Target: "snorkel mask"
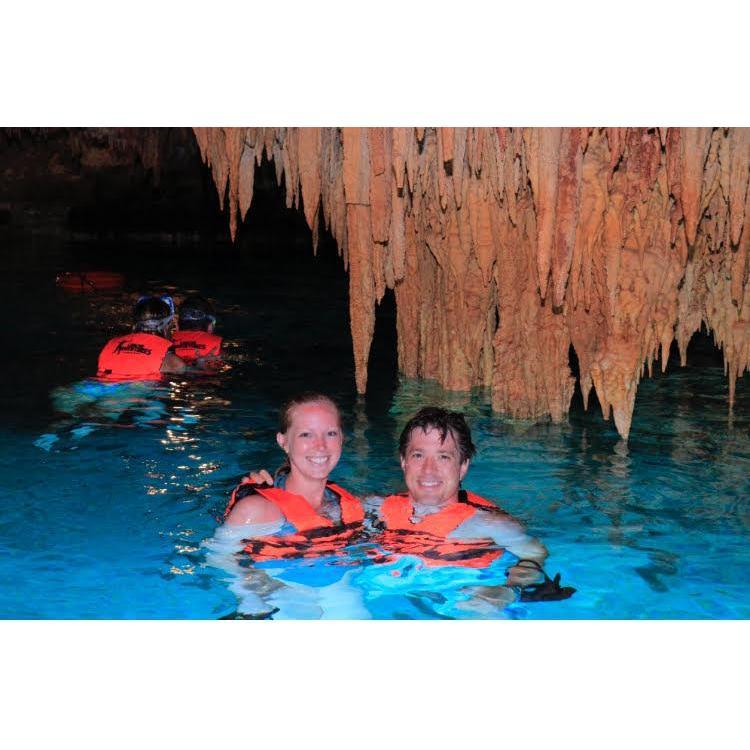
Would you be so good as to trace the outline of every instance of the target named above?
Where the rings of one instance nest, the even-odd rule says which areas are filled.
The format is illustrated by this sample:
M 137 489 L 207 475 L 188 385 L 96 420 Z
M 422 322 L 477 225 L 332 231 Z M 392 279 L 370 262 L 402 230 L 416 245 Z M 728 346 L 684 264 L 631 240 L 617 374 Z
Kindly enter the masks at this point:
M 174 318 L 175 312 L 175 307 L 173 299 L 170 295 L 162 295 L 158 296 L 154 295 L 142 295 L 136 302 L 136 306 L 142 302 L 149 299 L 159 299 L 166 303 L 170 309 L 170 317 Z
M 207 322 L 210 324 L 215 325 L 217 320 L 215 315 L 196 309 L 189 308 L 185 310 L 184 306 L 180 311 L 179 316 L 180 321 L 187 321 L 199 323 Z
M 159 333 L 167 331 L 170 325 L 174 322 L 175 312 L 174 302 L 171 296 L 167 295 L 156 296 L 150 295 L 143 295 L 136 301 L 135 308 L 146 300 L 160 300 L 168 306 L 169 310 L 169 314 L 159 317 L 153 317 L 136 319 L 136 329 L 146 332 L 155 332 Z

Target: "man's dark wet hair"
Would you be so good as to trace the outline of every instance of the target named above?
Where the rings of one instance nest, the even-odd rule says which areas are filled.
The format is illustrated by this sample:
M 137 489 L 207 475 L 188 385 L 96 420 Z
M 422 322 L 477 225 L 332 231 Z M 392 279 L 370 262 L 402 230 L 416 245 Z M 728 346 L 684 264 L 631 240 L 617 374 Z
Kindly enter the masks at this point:
M 216 318 L 214 308 L 208 300 L 199 295 L 190 295 L 184 299 L 179 308 L 179 328 L 182 330 L 208 330 L 209 325 L 216 322 Z
M 141 332 L 154 333 L 160 335 L 165 335 L 173 318 L 173 311 L 168 302 L 159 297 L 152 296 L 142 298 L 137 302 L 133 310 L 134 328 L 135 332 Z
M 442 441 L 446 439 L 448 433 L 452 434 L 458 448 L 461 462 L 465 462 L 474 456 L 476 449 L 472 441 L 470 430 L 463 415 L 458 412 L 452 412 L 440 407 L 430 406 L 423 408 L 406 423 L 399 440 L 399 453 L 402 458 L 406 457 L 407 448 L 412 432 L 416 429 L 420 429 L 426 432 L 433 429 L 438 430 Z

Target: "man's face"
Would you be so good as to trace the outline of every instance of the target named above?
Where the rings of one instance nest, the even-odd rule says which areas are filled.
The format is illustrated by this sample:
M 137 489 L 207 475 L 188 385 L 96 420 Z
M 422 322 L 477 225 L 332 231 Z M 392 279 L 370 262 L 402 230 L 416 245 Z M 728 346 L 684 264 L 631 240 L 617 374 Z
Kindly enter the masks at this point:
M 407 446 L 405 456 L 400 459 L 407 487 L 412 500 L 415 504 L 434 505 L 443 505 L 457 500 L 459 486 L 468 469 L 469 461 L 461 461 L 458 447 L 450 430 L 446 436 L 445 441 L 441 441 L 439 430 L 433 429 L 423 430 L 419 428 L 412 431 Z

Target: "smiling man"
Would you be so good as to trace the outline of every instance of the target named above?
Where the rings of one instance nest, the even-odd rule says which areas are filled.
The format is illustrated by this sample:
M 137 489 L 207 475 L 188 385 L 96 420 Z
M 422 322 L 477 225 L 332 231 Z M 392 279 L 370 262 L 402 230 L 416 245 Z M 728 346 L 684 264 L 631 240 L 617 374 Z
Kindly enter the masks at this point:
M 536 583 L 541 575 L 534 567 L 515 564 L 506 551 L 520 560 L 530 560 L 542 565 L 547 555 L 545 546 L 527 534 L 519 522 L 492 502 L 460 487 L 475 451 L 469 428 L 462 414 L 435 407 L 424 407 L 409 421 L 400 435 L 399 451 L 407 492 L 386 497 L 370 496 L 363 503 L 366 538 L 376 543 L 382 553 L 371 558 L 352 582 L 365 593 L 365 601 L 375 604 L 396 595 L 398 599 L 393 617 L 404 617 L 404 600 L 430 616 L 460 616 L 461 611 L 493 617 L 518 596 L 513 587 Z M 246 483 L 272 485 L 275 481 L 264 469 L 244 477 Z
M 519 522 L 492 502 L 460 487 L 476 450 L 463 414 L 436 407 L 424 407 L 409 421 L 400 435 L 399 451 L 407 492 L 383 498 L 377 511 L 382 532 L 381 544 L 388 552 L 416 556 L 427 569 L 445 566 L 484 569 L 503 556 L 505 550 L 520 559 L 529 559 L 542 564 L 547 555 L 545 546 L 527 534 Z M 528 584 L 536 580 L 538 573 L 525 566 L 513 565 L 503 586 L 476 586 L 471 591 L 472 595 L 498 605 L 515 598 L 509 587 Z

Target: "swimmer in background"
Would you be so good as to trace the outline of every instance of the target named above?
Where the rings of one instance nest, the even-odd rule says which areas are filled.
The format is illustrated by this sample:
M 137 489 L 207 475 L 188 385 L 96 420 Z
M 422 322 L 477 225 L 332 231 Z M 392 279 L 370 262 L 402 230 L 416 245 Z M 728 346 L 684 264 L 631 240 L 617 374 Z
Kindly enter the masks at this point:
M 359 500 L 346 490 L 328 481 L 340 458 L 344 440 L 339 409 L 329 397 L 319 393 L 305 393 L 290 400 L 282 407 L 276 441 L 287 457 L 274 482 L 269 475 L 267 484 L 242 483 L 235 489 L 225 512 L 224 523 L 206 544 L 210 551 L 206 559 L 212 566 L 223 568 L 232 574 L 231 590 L 239 597 L 238 615 L 242 617 L 367 618 L 368 614 L 361 602 L 361 592 L 348 586 L 352 567 L 330 564 L 331 559 L 338 560 L 341 551 L 360 536 L 363 528 L 364 510 Z M 241 567 L 240 559 L 249 560 L 250 568 Z
M 139 299 L 133 310 L 133 332 L 110 339 L 99 354 L 97 376 L 105 380 L 145 380 L 160 379 L 162 374 L 175 374 L 185 372 L 186 366 L 184 361 L 174 353 L 171 337 L 175 327 L 174 314 L 174 304 L 171 297 L 146 296 Z
M 50 395 L 56 411 L 71 416 L 54 425 L 52 431 L 44 433 L 33 442 L 36 446 L 48 451 L 66 433 L 76 440 L 84 437 L 103 424 L 119 424 L 127 414 L 132 416 L 126 427 L 134 423 L 154 426 L 161 423 L 165 415 L 164 401 L 156 396 L 164 374 L 185 373 L 186 365 L 172 350 L 171 334 L 174 327 L 174 306 L 170 297 L 145 296 L 139 299 L 133 310 L 133 332 L 110 339 L 99 354 L 97 376 L 70 385 L 56 387 Z
M 178 322 L 178 329 L 172 336 L 176 354 L 192 367 L 203 370 L 218 370 L 223 364 L 221 350 L 223 338 L 214 333 L 216 318 L 214 309 L 210 302 L 199 295 L 190 295 L 183 300 L 179 307 Z

